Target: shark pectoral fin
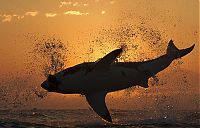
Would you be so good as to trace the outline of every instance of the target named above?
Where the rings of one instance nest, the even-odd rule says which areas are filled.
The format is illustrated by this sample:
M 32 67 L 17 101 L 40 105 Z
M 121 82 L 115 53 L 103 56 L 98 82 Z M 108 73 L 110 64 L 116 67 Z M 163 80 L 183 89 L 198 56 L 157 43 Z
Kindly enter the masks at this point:
M 89 104 L 92 108 L 100 117 L 109 122 L 112 123 L 112 119 L 106 105 L 105 100 L 106 93 L 102 92 L 96 92 L 98 93 L 93 93 L 85 95 L 87 100 Z
M 121 47 L 120 49 L 117 49 L 111 52 L 98 61 L 94 66 L 93 69 L 102 69 L 110 67 L 110 65 L 114 60 L 115 62 L 115 60 L 122 52 L 123 51 Z

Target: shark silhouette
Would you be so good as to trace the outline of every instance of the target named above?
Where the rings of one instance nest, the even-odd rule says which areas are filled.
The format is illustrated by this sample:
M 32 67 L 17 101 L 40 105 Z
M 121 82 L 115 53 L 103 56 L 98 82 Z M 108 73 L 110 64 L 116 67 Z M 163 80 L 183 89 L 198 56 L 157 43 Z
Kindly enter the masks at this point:
M 140 62 L 115 62 L 116 58 L 122 53 L 123 49 L 117 49 L 111 52 L 98 61 L 96 62 L 85 62 L 66 69 L 53 75 L 49 75 L 46 81 L 44 81 L 41 85 L 42 88 L 50 92 L 55 92 L 65 94 L 80 94 L 85 95 L 87 101 L 94 111 L 103 119 L 108 122 L 112 123 L 112 119 L 108 110 L 105 102 L 105 98 L 107 93 L 116 91 L 128 88 L 137 85 L 148 89 L 148 78 L 155 76 L 159 72 L 163 70 L 168 67 L 173 60 L 180 58 L 186 55 L 192 51 L 195 45 L 195 44 L 188 48 L 179 50 L 174 44 L 172 40 L 170 40 L 168 45 L 166 54 L 152 60 Z

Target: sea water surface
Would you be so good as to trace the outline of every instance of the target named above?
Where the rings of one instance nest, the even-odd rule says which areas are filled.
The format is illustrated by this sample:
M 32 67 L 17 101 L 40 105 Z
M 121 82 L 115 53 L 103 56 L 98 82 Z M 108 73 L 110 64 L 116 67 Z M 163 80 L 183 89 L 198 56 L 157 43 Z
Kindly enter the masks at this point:
M 167 115 L 163 114 L 159 115 L 154 113 L 154 111 L 150 112 L 151 111 L 139 110 L 111 110 L 110 112 L 112 116 L 113 120 L 113 124 L 110 124 L 103 121 L 91 110 L 87 109 L 65 110 L 40 110 L 34 109 L 32 110 L 0 110 L 0 127 L 27 128 L 27 127 L 32 128 L 38 128 L 42 127 L 46 128 L 51 127 L 77 127 L 81 128 L 92 127 L 114 127 L 119 128 L 123 127 L 128 128 L 164 128 L 162 127 L 169 128 L 178 128 L 183 127 L 192 128 L 196 128 L 200 127 L 200 111 L 176 111 L 172 113 Z

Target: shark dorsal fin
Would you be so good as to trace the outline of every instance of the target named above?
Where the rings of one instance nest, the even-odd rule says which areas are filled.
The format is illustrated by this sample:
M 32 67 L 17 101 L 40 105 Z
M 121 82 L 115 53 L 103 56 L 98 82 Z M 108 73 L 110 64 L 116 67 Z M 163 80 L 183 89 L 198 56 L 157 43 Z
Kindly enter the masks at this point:
M 100 117 L 109 122 L 112 122 L 112 119 L 106 105 L 105 100 L 106 93 L 104 92 L 99 92 L 95 93 L 91 93 L 86 95 L 85 94 L 87 101 L 92 108 Z
M 95 69 L 101 69 L 110 67 L 110 64 L 116 60 L 116 59 L 122 52 L 123 51 L 121 47 L 120 49 L 117 49 L 109 53 L 101 59 L 94 65 L 93 69 L 97 70 Z

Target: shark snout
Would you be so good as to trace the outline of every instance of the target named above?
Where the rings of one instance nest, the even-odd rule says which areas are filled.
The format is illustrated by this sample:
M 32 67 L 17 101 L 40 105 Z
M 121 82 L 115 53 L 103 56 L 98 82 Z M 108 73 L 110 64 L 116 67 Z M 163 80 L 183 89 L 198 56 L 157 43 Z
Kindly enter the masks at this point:
M 48 91 L 49 89 L 49 87 L 46 81 L 44 81 L 41 85 L 42 88 Z

